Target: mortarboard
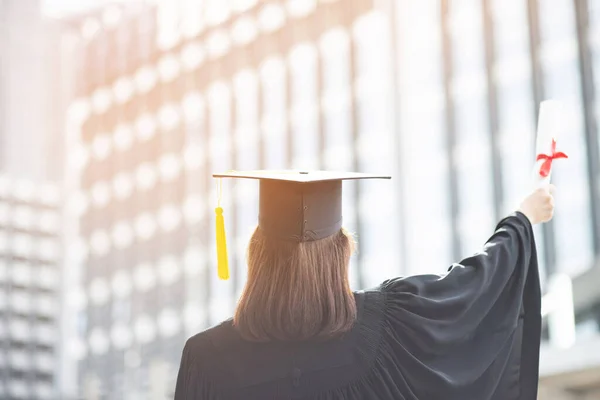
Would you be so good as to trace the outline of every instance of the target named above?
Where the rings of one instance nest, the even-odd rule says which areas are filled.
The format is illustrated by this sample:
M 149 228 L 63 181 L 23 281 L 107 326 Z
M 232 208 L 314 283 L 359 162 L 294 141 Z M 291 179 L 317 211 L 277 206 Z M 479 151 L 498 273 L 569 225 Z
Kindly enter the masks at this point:
M 253 171 L 231 171 L 219 174 L 213 174 L 213 178 L 234 178 L 259 180 L 259 213 L 258 226 L 266 235 L 282 240 L 301 242 L 313 241 L 325 238 L 337 232 L 342 226 L 342 181 L 347 180 L 374 179 L 390 179 L 390 176 L 350 172 L 318 171 L 300 171 L 286 170 L 280 171 L 257 170 Z M 224 280 L 229 278 L 223 212 L 219 204 L 216 209 L 216 219 L 217 249 L 219 277 Z

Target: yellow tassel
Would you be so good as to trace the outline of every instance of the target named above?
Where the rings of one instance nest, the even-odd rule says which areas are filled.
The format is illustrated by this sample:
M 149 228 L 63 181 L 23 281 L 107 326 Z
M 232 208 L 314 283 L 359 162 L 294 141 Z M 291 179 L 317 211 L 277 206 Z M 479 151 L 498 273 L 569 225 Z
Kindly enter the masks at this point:
M 223 280 L 229 280 L 229 275 L 228 261 L 227 250 L 225 228 L 224 224 L 223 209 L 220 207 L 215 208 L 216 218 L 216 239 L 217 251 L 218 273 L 219 278 Z

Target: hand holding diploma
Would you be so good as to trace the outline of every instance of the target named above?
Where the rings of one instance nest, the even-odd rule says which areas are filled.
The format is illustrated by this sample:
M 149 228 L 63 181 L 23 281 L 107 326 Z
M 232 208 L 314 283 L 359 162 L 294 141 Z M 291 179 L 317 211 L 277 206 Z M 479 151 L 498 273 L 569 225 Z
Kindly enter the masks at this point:
M 560 102 L 552 100 L 541 102 L 538 125 L 536 145 L 536 161 L 533 173 L 534 175 L 534 186 L 538 187 L 550 185 L 552 171 L 553 161 L 558 159 L 569 158 L 566 154 L 557 150 L 557 143 L 559 135 L 563 127 L 563 123 L 562 106 Z
M 555 160 L 569 157 L 564 153 L 557 150 L 557 139 L 562 128 L 562 107 L 559 102 L 550 100 L 541 102 L 536 145 L 536 161 L 533 172 L 533 180 L 535 189 L 521 204 L 519 210 L 528 217 L 532 224 L 547 222 L 552 219 L 554 210 L 554 199 L 552 193 L 555 187 L 550 184 L 553 162 Z

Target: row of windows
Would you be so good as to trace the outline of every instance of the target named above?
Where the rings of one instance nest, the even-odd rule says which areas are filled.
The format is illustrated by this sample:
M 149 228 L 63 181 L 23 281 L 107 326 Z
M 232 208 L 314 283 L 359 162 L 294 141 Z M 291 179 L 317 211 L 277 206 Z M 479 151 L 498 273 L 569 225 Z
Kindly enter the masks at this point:
M 109 87 L 96 88 L 91 95 L 88 102 L 83 102 L 71 110 L 75 118 L 86 120 L 92 111 L 100 116 L 113 107 L 119 107 L 130 101 L 136 92 L 141 95 L 147 94 L 160 82 L 169 83 L 185 72 L 197 67 L 204 60 L 204 50 L 198 43 L 191 43 L 185 46 L 180 55 L 167 54 L 154 66 L 149 65 L 141 67 L 130 77 L 122 77 Z M 318 45 L 306 42 L 294 46 L 284 58 L 274 55 L 267 56 L 256 69 L 266 87 L 275 88 L 274 80 L 278 71 L 272 69 L 280 65 L 273 65 L 273 60 L 280 61 L 284 71 L 288 62 L 294 85 L 292 89 L 293 93 L 306 91 L 304 84 L 310 81 L 311 76 L 316 77 L 314 70 L 319 53 L 323 57 L 326 79 L 323 83 L 326 88 L 334 88 L 341 79 L 350 78 L 347 74 L 328 75 L 327 70 L 335 70 L 337 66 L 344 65 L 343 61 L 349 57 L 349 33 L 345 28 L 336 27 L 326 32 L 321 36 Z M 165 105 L 158 114 L 159 125 L 168 130 L 180 123 L 182 111 L 185 116 L 192 115 L 199 110 L 194 108 L 195 104 L 187 105 L 184 101 L 182 109 L 177 105 Z M 243 81 L 253 77 L 245 69 L 232 74 L 232 82 L 238 87 L 240 95 L 245 94 L 244 87 L 252 83 Z M 337 96 L 329 96 L 324 103 L 329 107 L 338 101 Z M 213 83 L 207 92 L 218 94 L 219 85 Z M 153 134 L 147 130 L 156 128 L 155 124 L 138 133 L 142 136 Z M 127 138 L 121 144 L 127 147 Z
M 55 210 L 41 210 L 38 208 L 22 204 L 18 205 L 11 205 L 10 203 L 0 202 L 0 227 L 5 228 L 12 227 L 23 230 L 32 231 L 38 231 L 44 233 L 52 234 L 57 232 L 60 224 L 60 216 Z
M 60 248 L 58 240 L 52 237 L 43 237 L 31 235 L 24 233 L 10 233 L 0 229 L 0 255 L 11 255 L 30 260 L 37 259 L 47 262 L 54 262 L 58 260 L 60 255 Z
M 0 380 L 0 396 L 9 396 L 14 399 L 25 399 L 33 397 L 40 399 L 54 399 L 54 389 L 51 383 L 37 383 L 33 385 L 23 380 L 19 380 L 15 379 L 6 384 L 6 387 Z
M 116 270 L 109 278 L 97 277 L 90 280 L 85 290 L 73 291 L 69 297 L 70 306 L 76 309 L 83 309 L 88 304 L 95 306 L 101 306 L 107 304 L 111 299 L 118 300 L 129 298 L 134 290 L 139 293 L 146 293 L 161 285 L 168 286 L 183 281 L 187 281 L 187 278 L 195 278 L 202 272 L 209 261 L 211 266 L 216 264 L 212 261 L 214 247 L 210 247 L 210 253 L 204 245 L 196 247 L 190 247 L 182 254 L 164 254 L 153 263 L 145 262 L 137 264 L 130 270 L 125 268 Z M 241 263 L 251 229 L 239 231 L 248 234 L 237 237 L 231 237 L 229 243 L 232 253 L 238 254 Z M 240 270 L 245 271 L 245 265 L 239 265 Z
M 4 283 L 11 283 L 16 286 L 31 288 L 35 287 L 44 290 L 53 290 L 58 288 L 59 280 L 59 273 L 56 266 L 44 265 L 34 265 L 26 261 L 13 261 L 9 263 L 0 259 L 0 285 Z
M 278 2 L 273 2 L 262 5 L 255 14 L 246 12 L 257 4 L 257 0 L 237 0 L 232 2 L 209 1 L 206 9 L 204 3 L 193 1 L 187 1 L 171 3 L 160 3 L 157 9 L 157 35 L 156 39 L 158 47 L 163 50 L 169 49 L 177 45 L 184 38 L 191 39 L 196 37 L 203 31 L 206 26 L 217 26 L 232 18 L 232 13 L 237 14 L 237 19 L 231 23 L 231 30 L 228 36 L 226 31 L 217 29 L 207 36 L 206 44 L 216 58 L 229 48 L 231 40 L 234 44 L 242 45 L 247 44 L 255 38 L 259 31 L 267 33 L 277 30 L 285 24 L 287 18 L 303 18 L 314 12 L 317 8 L 317 0 L 288 0 L 284 6 Z M 107 7 L 101 19 L 105 29 L 112 29 L 119 25 L 122 14 L 117 7 Z M 81 32 L 84 39 L 92 39 L 100 32 L 102 28 L 98 19 L 89 18 L 81 25 Z M 122 33 L 129 32 L 122 29 Z
M 25 290 L 22 290 L 13 288 L 8 296 L 0 289 L 0 312 L 8 310 L 23 315 L 33 314 L 48 318 L 53 318 L 59 313 L 59 308 L 54 296 L 40 293 L 34 295 Z
M 82 213 L 86 212 L 90 204 L 96 208 L 102 209 L 114 201 L 120 201 L 130 198 L 135 191 L 142 192 L 150 191 L 160 183 L 172 182 L 181 176 L 184 167 L 189 171 L 197 170 L 201 165 L 203 157 L 201 149 L 196 146 L 188 146 L 182 155 L 171 153 L 166 153 L 160 156 L 156 162 L 142 162 L 133 171 L 118 171 L 111 180 L 96 180 L 91 186 L 89 193 L 80 193 L 71 199 L 76 204 L 73 204 L 78 211 Z
M 25 203 L 29 206 L 35 208 L 45 206 L 57 206 L 60 200 L 60 190 L 55 184 L 46 183 L 39 185 L 31 181 L 10 179 L 9 177 L 0 174 L 0 205 L 3 205 L 6 200 L 12 200 Z
M 0 351 L 0 370 L 7 367 L 22 371 L 35 370 L 46 373 L 54 372 L 55 364 L 55 360 L 52 354 L 37 351 L 34 353 L 25 351 L 25 350 L 12 349 L 4 353 Z
M 0 325 L 0 338 L 9 338 L 11 341 L 24 343 L 28 342 L 35 343 L 46 346 L 53 346 L 58 338 L 58 332 L 55 326 L 49 323 L 40 321 L 32 322 L 26 319 L 17 317 L 11 317 L 6 324 Z
M 148 212 L 141 213 L 130 221 L 116 221 L 109 231 L 98 229 L 93 230 L 89 237 L 89 253 L 98 257 L 107 255 L 112 250 L 121 250 L 133 246 L 136 241 L 143 242 L 151 239 L 161 232 L 170 233 L 178 229 L 184 222 L 192 226 L 203 220 L 206 214 L 204 203 L 200 197 L 193 196 L 186 199 L 181 207 L 177 205 L 169 204 L 163 205 L 156 214 Z
M 148 344 L 160 338 L 170 338 L 183 333 L 189 335 L 197 332 L 204 327 L 206 320 L 206 309 L 198 304 L 189 303 L 180 310 L 168 308 L 159 311 L 154 315 L 143 314 L 137 315 L 130 323 L 116 322 L 110 326 L 102 327 L 93 327 L 87 334 L 85 343 L 77 343 L 80 358 L 88 354 L 95 355 L 105 354 L 112 348 L 119 350 L 124 350 L 135 346 Z

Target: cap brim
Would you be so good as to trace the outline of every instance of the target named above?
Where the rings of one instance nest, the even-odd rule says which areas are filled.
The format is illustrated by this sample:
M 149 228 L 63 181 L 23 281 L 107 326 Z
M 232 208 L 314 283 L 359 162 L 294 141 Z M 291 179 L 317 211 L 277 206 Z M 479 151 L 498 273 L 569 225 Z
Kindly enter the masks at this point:
M 225 173 L 219 173 L 213 174 L 213 178 L 234 178 L 247 179 L 268 180 L 287 181 L 303 183 L 348 180 L 373 179 L 391 179 L 391 176 L 364 173 L 352 172 L 318 171 L 286 170 L 253 170 L 251 171 L 229 171 Z

